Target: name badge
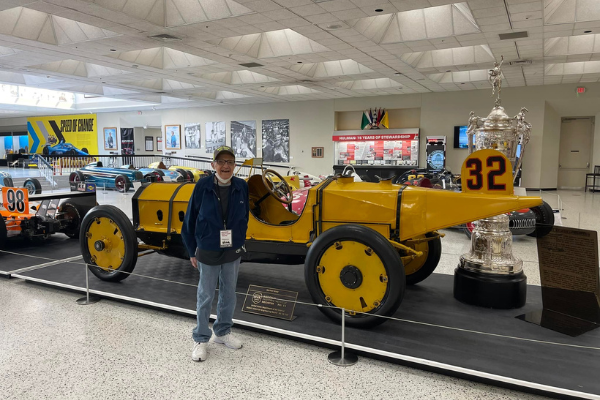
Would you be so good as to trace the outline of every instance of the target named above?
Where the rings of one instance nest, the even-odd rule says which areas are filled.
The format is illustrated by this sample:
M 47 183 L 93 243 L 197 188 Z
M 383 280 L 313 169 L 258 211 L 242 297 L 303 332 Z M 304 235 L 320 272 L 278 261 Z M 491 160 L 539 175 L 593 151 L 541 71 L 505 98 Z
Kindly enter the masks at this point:
M 230 230 L 221 230 L 220 233 L 220 246 L 221 248 L 232 247 L 232 231 Z

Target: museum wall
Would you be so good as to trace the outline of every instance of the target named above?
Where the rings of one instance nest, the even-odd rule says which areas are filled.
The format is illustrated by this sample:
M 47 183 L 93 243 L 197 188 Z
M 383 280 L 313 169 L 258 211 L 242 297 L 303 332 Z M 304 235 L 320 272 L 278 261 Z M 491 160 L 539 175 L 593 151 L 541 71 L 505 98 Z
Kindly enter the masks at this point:
M 490 89 L 479 90 L 403 95 L 377 96 L 316 101 L 285 102 L 231 106 L 217 106 L 198 108 L 185 108 L 155 111 L 108 113 L 98 113 L 98 128 L 100 133 L 103 127 L 163 127 L 167 124 L 182 124 L 182 131 L 185 123 L 198 122 L 202 124 L 202 144 L 205 139 L 205 123 L 211 121 L 226 121 L 227 143 L 230 144 L 230 121 L 235 120 L 255 120 L 257 131 L 257 149 L 261 148 L 261 120 L 266 119 L 290 119 L 290 163 L 305 171 L 315 174 L 331 173 L 333 145 L 331 138 L 336 127 L 343 128 L 353 126 L 349 116 L 355 115 L 359 124 L 361 111 L 375 106 L 389 109 L 394 116 L 390 122 L 390 129 L 414 124 L 421 130 L 420 165 L 425 166 L 425 136 L 447 135 L 447 167 L 457 174 L 468 150 L 453 148 L 453 126 L 466 124 L 471 110 L 481 117 L 487 116 L 494 104 Z M 524 162 L 523 185 L 530 188 L 556 188 L 560 126 L 560 118 L 572 116 L 600 116 L 600 83 L 586 83 L 587 92 L 579 97 L 575 92 L 576 84 L 511 88 L 506 86 L 502 91 L 502 103 L 508 115 L 513 117 L 521 107 L 528 107 L 527 119 L 533 126 L 531 139 Z M 600 128 L 597 123 L 594 134 L 594 157 L 592 165 L 600 165 Z M 26 118 L 0 119 L 0 126 L 26 126 Z M 311 158 L 311 147 L 324 147 L 324 158 Z M 180 156 L 192 154 L 206 156 L 205 150 L 183 150 L 175 151 Z M 99 148 L 104 149 L 100 137 Z

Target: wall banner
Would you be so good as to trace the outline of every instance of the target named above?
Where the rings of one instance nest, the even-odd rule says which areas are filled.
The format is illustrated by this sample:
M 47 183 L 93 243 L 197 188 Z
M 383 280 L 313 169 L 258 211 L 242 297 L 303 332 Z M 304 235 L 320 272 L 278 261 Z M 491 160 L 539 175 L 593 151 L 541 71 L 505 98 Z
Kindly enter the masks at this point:
M 45 154 L 65 154 L 80 155 L 83 153 L 94 154 L 98 154 L 97 121 L 97 114 L 82 114 L 80 115 L 67 115 L 40 117 L 31 117 L 27 118 L 27 123 L 30 153 Z
M 419 134 L 415 133 L 416 134 L 390 134 L 368 135 L 341 135 L 333 136 L 332 139 L 334 142 L 341 141 L 339 142 L 348 141 L 363 141 L 386 140 L 418 140 Z

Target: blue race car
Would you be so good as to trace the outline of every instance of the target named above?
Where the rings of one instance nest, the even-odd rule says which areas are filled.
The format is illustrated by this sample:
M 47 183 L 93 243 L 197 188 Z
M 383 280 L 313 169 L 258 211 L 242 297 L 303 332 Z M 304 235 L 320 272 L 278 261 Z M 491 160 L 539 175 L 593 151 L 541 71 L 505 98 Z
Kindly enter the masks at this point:
M 95 183 L 97 187 L 104 187 L 114 189 L 120 192 L 127 192 L 132 186 L 132 182 L 145 182 L 144 174 L 138 170 L 122 168 L 111 168 L 103 167 L 102 162 L 94 162 L 89 164 L 77 171 L 71 173 L 69 177 L 69 182 L 91 182 Z
M 148 167 L 144 168 L 139 168 L 138 171 L 142 172 L 146 181 L 149 182 L 184 182 L 186 178 L 176 171 L 172 171 L 167 169 L 155 168 L 151 168 Z M 124 166 L 121 168 L 130 169 L 128 170 L 135 169 L 131 166 Z
M 23 184 L 23 187 L 28 189 L 29 195 L 36 194 L 42 194 L 42 188 L 41 184 L 38 179 L 34 178 L 27 178 Z M 12 177 L 9 172 L 0 171 L 0 188 L 4 186 L 5 187 L 15 187 L 13 182 Z
M 42 149 L 43 155 L 61 155 L 84 156 L 90 155 L 87 148 L 78 149 L 70 143 L 63 142 L 59 142 L 58 144 L 51 146 L 46 144 Z

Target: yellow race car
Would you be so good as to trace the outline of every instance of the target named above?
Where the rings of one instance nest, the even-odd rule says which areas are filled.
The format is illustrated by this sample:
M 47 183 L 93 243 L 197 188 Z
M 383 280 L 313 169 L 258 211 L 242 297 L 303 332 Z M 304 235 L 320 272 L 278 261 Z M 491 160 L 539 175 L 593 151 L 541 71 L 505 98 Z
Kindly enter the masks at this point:
M 415 284 L 428 277 L 438 265 L 441 251 L 440 229 L 524 208 L 543 204 L 540 197 L 521 197 L 513 195 L 510 162 L 498 151 L 484 150 L 471 154 L 469 158 L 485 157 L 497 160 L 502 157 L 505 163 L 470 163 L 476 166 L 463 171 L 463 183 L 464 193 L 394 184 L 389 179 L 378 182 L 355 182 L 351 170 L 329 178 L 309 189 L 303 210 L 299 215 L 281 205 L 293 202 L 292 191 L 283 177 L 273 170 L 263 170 L 261 174 L 251 174 L 248 179 L 250 202 L 250 215 L 243 261 L 294 265 L 304 264 L 306 285 L 315 303 L 326 305 L 318 308 L 334 321 L 341 321 L 340 307 L 348 311 L 347 323 L 352 326 L 369 327 L 386 321 L 375 316 L 391 316 L 396 312 L 404 295 L 406 283 Z M 154 251 L 176 257 L 189 258 L 179 235 L 194 185 L 182 183 L 151 183 L 142 185 L 133 198 L 133 225 L 120 209 L 107 205 L 97 206 L 88 213 L 82 223 L 80 240 L 83 257 L 98 278 L 108 281 L 121 281 L 131 273 L 141 252 Z

